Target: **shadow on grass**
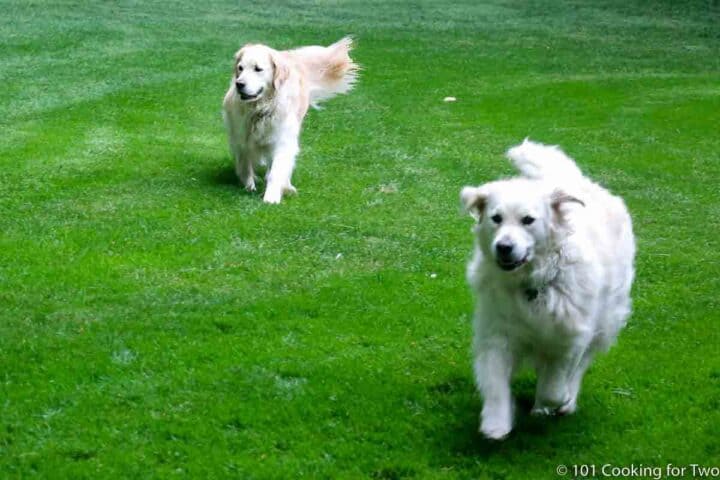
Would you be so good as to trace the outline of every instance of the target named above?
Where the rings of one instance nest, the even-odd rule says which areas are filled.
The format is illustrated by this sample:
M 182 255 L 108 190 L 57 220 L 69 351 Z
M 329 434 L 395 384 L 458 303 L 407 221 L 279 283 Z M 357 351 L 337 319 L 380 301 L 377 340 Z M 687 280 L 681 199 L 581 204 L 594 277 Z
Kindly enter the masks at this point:
M 590 446 L 590 436 L 584 435 L 587 418 L 581 415 L 562 417 L 536 417 L 529 414 L 534 402 L 535 379 L 523 376 L 512 383 L 515 396 L 515 427 L 504 441 L 494 441 L 486 439 L 478 432 L 479 418 L 482 403 L 471 378 L 456 378 L 431 388 L 431 395 L 437 397 L 437 405 L 444 409 L 452 409 L 456 412 L 443 434 L 436 431 L 427 433 L 437 444 L 437 448 L 461 464 L 471 464 L 479 460 L 488 461 L 492 459 L 504 463 L 511 463 L 526 451 L 536 454 L 545 449 L 560 450 L 567 448 L 575 453 Z
M 200 177 L 207 185 L 219 187 L 225 190 L 232 190 L 243 196 L 252 197 L 259 197 L 264 188 L 264 183 L 261 179 L 256 179 L 257 190 L 254 192 L 248 192 L 240 183 L 232 165 L 225 165 L 213 168 L 209 168 L 200 173 Z
M 231 186 L 240 189 L 239 181 L 232 166 L 225 167 L 221 167 L 207 172 L 207 179 L 210 184 L 221 186 Z

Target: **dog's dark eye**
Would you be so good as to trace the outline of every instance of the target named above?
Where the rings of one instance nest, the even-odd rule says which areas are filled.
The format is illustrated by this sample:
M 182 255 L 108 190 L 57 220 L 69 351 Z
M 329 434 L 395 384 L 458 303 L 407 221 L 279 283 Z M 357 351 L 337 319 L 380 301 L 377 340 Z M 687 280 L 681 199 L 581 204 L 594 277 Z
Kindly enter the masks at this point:
M 239 72 L 242 72 L 243 71 L 243 67 L 240 65 L 239 64 L 237 68 Z
M 522 217 L 521 221 L 523 225 L 531 225 L 535 220 L 535 218 L 531 216 L 526 216 Z
M 502 222 L 502 216 L 498 214 L 496 214 L 492 216 L 491 219 L 494 223 L 499 224 Z
M 261 67 L 257 66 L 255 66 L 254 70 L 257 72 L 261 72 L 264 70 Z

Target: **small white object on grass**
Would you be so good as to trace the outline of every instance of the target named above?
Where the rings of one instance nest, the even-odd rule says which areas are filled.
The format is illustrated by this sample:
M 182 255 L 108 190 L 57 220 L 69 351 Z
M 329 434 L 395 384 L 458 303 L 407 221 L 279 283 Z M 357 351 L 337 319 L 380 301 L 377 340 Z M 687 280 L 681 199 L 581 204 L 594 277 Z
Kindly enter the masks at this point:
M 391 184 L 381 184 L 380 187 L 380 192 L 383 193 L 389 194 L 398 192 L 398 188 L 397 184 L 393 183 L 389 183 Z
M 457 100 L 456 97 L 448 96 L 443 99 L 444 102 L 455 102 Z
M 431 279 L 433 279 L 437 278 L 437 274 L 435 273 L 431 273 L 430 276 Z
M 614 394 L 624 396 L 631 397 L 633 396 L 633 392 L 631 389 L 615 388 L 611 390 Z
M 342 253 L 338 253 L 335 258 L 337 260 L 341 259 L 343 256 L 343 254 Z

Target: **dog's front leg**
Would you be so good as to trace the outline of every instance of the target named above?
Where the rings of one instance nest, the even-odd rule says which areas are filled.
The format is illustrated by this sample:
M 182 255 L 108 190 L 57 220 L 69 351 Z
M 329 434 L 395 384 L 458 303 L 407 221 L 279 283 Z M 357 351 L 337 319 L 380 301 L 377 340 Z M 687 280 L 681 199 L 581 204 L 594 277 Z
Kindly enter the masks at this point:
M 244 123 L 233 109 L 229 109 L 224 112 L 223 116 L 227 130 L 229 148 L 235 164 L 235 172 L 240 182 L 245 189 L 252 192 L 256 189 L 253 169 L 255 160 L 254 155 L 256 153 L 246 141 L 246 133 L 243 127 Z
M 579 363 L 571 374 L 568 386 L 569 396 L 569 400 L 559 408 L 557 414 L 564 415 L 575 413 L 577 406 L 577 399 L 581 386 L 584 375 L 592 360 L 594 352 L 588 350 L 584 352 Z
M 488 345 L 484 345 L 476 349 L 476 355 L 474 366 L 477 385 L 483 398 L 483 406 L 480 418 L 480 431 L 488 438 L 498 440 L 504 438 L 511 431 L 513 423 L 513 403 L 510 384 L 513 370 L 513 357 L 504 341 Z
M 295 192 L 294 188 L 291 184 L 291 178 L 295 163 L 295 158 L 299 150 L 299 148 L 296 142 L 281 143 L 277 145 L 272 153 L 272 163 L 268 172 L 267 179 L 267 185 L 263 200 L 267 203 L 275 204 L 280 203 L 284 192 Z
M 536 398 L 532 413 L 536 415 L 549 415 L 561 412 L 570 413 L 574 408 L 569 405 L 574 402 L 572 388 L 572 377 L 580 365 L 585 348 L 578 346 L 574 346 L 566 353 L 557 357 L 539 359 L 536 364 L 537 376 Z
M 241 183 L 247 191 L 251 192 L 256 190 L 254 171 L 254 162 L 252 157 L 246 153 L 240 151 L 236 154 L 235 161 L 235 168 L 237 176 Z

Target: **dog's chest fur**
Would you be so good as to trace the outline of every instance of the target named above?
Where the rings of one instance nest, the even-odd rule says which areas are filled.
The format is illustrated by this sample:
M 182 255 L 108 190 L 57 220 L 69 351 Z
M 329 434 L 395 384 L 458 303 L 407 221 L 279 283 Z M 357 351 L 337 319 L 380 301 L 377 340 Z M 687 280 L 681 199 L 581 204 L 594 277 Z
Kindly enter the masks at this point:
M 276 130 L 273 111 L 265 109 L 260 108 L 256 109 L 251 109 L 244 113 L 243 126 L 245 141 L 246 145 L 251 148 L 265 147 L 271 144 Z
M 491 304 L 498 322 L 492 329 L 503 331 L 506 336 L 518 342 L 550 347 L 566 343 L 576 336 L 583 335 L 589 326 L 583 321 L 587 316 L 583 309 L 562 287 L 561 280 L 559 285 L 553 282 L 539 285 L 522 281 L 510 283 L 503 282 L 490 272 L 484 271 L 485 275 L 479 272 L 475 286 L 480 302 Z M 485 318 L 479 318 L 475 321 L 484 322 Z M 491 269 L 496 267 L 490 265 L 483 265 Z

